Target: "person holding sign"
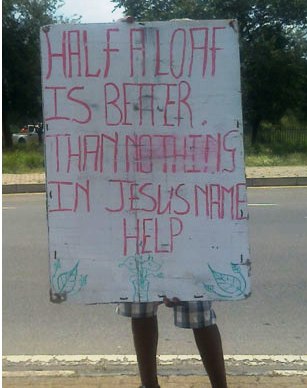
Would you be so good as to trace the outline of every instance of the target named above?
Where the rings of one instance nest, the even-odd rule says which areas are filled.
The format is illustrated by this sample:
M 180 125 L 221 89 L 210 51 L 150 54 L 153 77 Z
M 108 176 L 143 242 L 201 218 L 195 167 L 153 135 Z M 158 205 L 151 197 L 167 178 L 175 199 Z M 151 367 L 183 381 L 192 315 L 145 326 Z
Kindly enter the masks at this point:
M 192 329 L 197 347 L 203 363 L 213 388 L 227 388 L 226 373 L 221 338 L 219 330 L 216 324 L 216 315 L 213 309 L 211 301 L 181 301 L 177 298 L 169 299 L 165 297 L 164 304 L 174 310 L 174 321 L 176 326 L 183 328 L 188 328 Z M 123 316 L 131 317 L 132 330 L 134 343 L 142 385 L 140 388 L 159 388 L 157 373 L 157 361 L 156 361 L 158 341 L 158 328 L 157 311 L 158 307 L 161 302 L 147 302 L 143 303 L 131 302 L 120 303 L 117 307 L 117 313 Z M 129 16 L 119 20 L 122 22 L 133 23 L 133 18 Z
M 221 338 L 211 300 L 237 300 L 250 296 L 250 268 L 247 221 L 248 213 L 244 164 L 238 28 L 234 20 L 215 20 L 205 21 L 146 22 L 133 25 L 115 24 L 48 25 L 41 28 L 42 85 L 44 100 L 44 120 L 47 124 L 45 136 L 50 288 L 50 300 L 56 303 L 67 301 L 90 304 L 101 303 L 118 303 L 117 313 L 131 318 L 134 343 L 143 388 L 159 388 L 156 361 L 158 338 L 157 308 L 162 303 L 174 309 L 175 326 L 192 329 L 200 355 L 213 387 L 223 388 L 227 386 Z M 128 17 L 121 22 L 133 23 L 133 18 Z

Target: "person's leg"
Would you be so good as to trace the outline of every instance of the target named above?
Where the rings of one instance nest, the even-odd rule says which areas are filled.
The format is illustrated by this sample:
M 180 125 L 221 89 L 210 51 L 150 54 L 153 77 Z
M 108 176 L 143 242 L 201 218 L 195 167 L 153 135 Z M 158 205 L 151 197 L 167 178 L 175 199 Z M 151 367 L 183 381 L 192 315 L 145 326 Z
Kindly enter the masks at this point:
M 157 316 L 147 318 L 132 318 L 132 328 L 134 343 L 142 385 L 147 388 L 158 388 L 157 367 L 156 356 L 157 352 L 158 336 L 158 329 Z
M 222 343 L 220 333 L 216 324 L 210 326 L 197 329 L 193 329 L 195 340 L 197 346 L 205 368 L 209 377 L 211 384 L 213 388 L 227 388 L 226 375 L 224 359 L 222 347 Z
M 141 380 L 142 382 L 142 386 L 148 388 L 158 388 L 157 369 L 157 363 L 156 358 L 158 339 L 158 333 L 157 310 L 159 303 L 151 302 L 149 303 L 120 303 L 117 307 L 117 313 L 124 316 L 131 317 L 132 330 L 135 349 L 137 357 Z
M 224 359 L 220 334 L 216 322 L 216 316 L 212 307 L 212 303 L 208 301 L 188 302 L 181 302 L 173 304 L 174 308 L 174 313 L 175 325 L 182 328 L 189 328 L 193 329 L 196 344 L 213 388 L 223 388 L 227 387 Z

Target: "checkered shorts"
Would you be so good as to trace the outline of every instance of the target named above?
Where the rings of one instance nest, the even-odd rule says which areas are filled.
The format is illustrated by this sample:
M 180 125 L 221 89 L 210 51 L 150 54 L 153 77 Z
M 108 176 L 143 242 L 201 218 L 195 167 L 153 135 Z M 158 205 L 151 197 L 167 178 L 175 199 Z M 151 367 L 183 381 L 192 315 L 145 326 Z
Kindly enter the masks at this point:
M 181 302 L 180 304 L 173 307 L 174 315 L 174 324 L 179 327 L 184 328 L 202 328 L 210 326 L 216 323 L 216 315 L 212 307 L 212 303 L 209 301 L 194 301 L 192 302 Z M 119 315 L 135 318 L 147 318 L 155 316 L 157 314 L 158 306 L 163 302 L 150 302 L 144 303 L 126 302 L 118 304 L 116 311 Z

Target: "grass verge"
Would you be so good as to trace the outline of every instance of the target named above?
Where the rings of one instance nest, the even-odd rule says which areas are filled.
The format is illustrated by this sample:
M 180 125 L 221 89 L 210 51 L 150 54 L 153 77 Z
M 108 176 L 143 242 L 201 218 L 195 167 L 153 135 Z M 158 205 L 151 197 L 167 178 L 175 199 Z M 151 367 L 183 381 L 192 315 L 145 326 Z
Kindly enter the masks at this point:
M 8 150 L 4 150 L 2 156 L 2 173 L 10 173 L 14 174 L 21 173 L 35 173 L 44 172 L 44 154 L 43 145 L 30 144 L 32 145 L 15 145 L 12 149 Z
M 246 166 L 251 167 L 287 166 L 302 166 L 307 165 L 307 149 L 300 149 L 299 151 L 295 151 L 293 147 L 289 149 L 287 146 L 281 147 L 280 144 L 277 146 L 270 146 L 263 144 L 258 144 L 254 146 L 248 145 L 245 146 L 245 162 Z

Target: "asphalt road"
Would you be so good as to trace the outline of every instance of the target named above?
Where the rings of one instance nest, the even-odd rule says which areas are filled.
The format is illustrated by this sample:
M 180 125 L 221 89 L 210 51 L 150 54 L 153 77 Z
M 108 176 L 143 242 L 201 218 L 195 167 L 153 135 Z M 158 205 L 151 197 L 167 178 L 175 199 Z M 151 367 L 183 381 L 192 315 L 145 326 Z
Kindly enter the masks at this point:
M 129 319 L 117 316 L 112 305 L 90 306 L 49 303 L 47 230 L 45 208 L 45 198 L 43 194 L 3 195 L 3 355 L 36 354 L 133 354 Z M 307 206 L 307 187 L 296 187 L 294 188 L 260 188 L 248 190 L 250 217 L 250 233 L 251 255 L 253 260 L 252 277 L 252 296 L 244 301 L 215 303 L 219 326 L 222 334 L 225 354 L 305 354 L 307 343 L 306 323 L 307 319 Z M 163 306 L 159 312 L 160 331 L 159 354 L 197 354 L 191 331 L 175 328 L 172 322 L 172 311 Z

